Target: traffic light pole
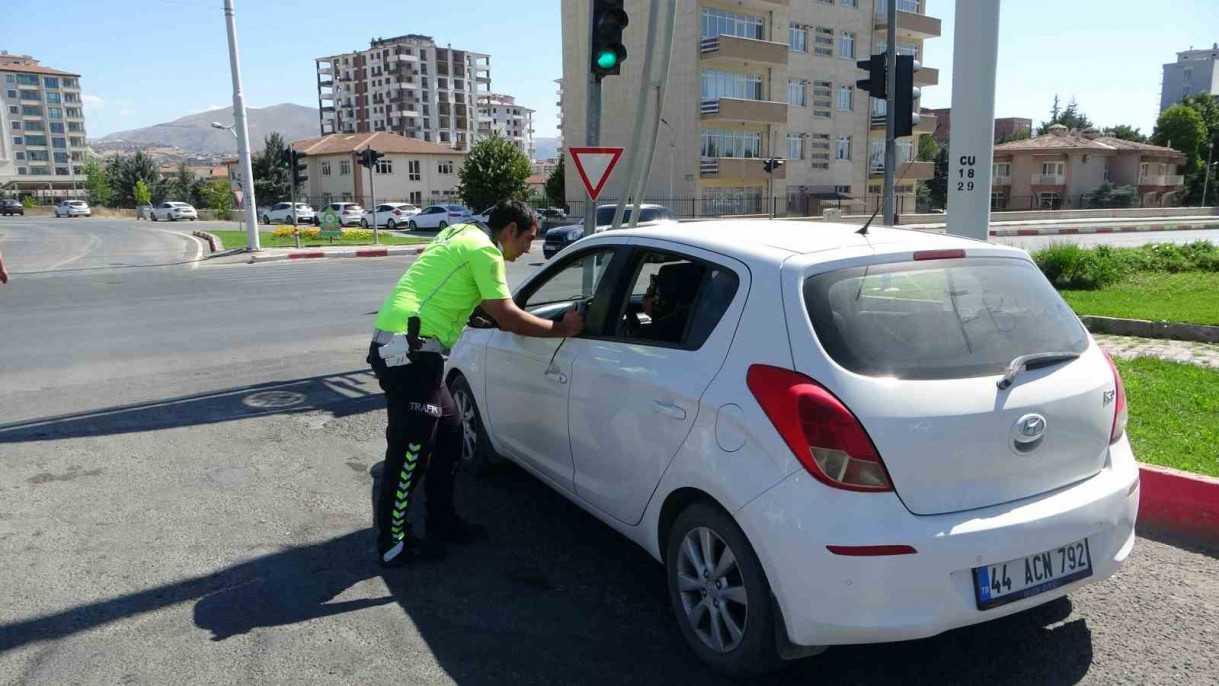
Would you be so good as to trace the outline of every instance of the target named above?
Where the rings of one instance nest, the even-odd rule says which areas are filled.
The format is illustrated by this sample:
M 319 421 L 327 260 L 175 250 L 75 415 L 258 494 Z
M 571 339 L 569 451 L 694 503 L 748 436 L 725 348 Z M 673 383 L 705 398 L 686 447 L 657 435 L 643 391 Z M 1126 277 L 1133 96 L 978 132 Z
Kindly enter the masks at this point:
M 368 166 L 370 191 L 370 204 L 372 208 L 373 227 L 374 237 L 374 244 L 379 245 L 379 224 L 376 213 L 375 192 L 375 168 L 377 163 L 374 159 Z
M 895 133 L 896 123 L 896 84 L 897 62 L 896 58 L 897 0 L 888 0 L 887 14 L 888 20 L 886 33 L 887 49 L 885 56 L 886 64 L 886 129 L 883 197 L 883 221 L 886 226 L 894 226 L 896 217 L 895 183 L 897 162 Z
M 585 143 L 587 147 L 598 147 L 600 143 L 600 134 L 602 95 L 602 87 L 600 81 L 593 72 L 590 53 L 590 65 L 586 72 L 588 82 L 587 86 Z M 584 212 L 584 230 L 586 235 L 592 235 L 596 229 L 596 208 L 591 194 L 586 190 Z M 589 0 L 589 33 L 588 31 L 590 50 L 595 38 L 595 0 Z
M 233 0 L 224 0 L 224 5 L 233 89 L 233 105 L 234 129 L 237 136 L 239 162 L 244 189 L 243 199 L 247 229 L 247 248 L 251 251 L 261 250 L 260 242 L 254 183 L 245 105 L 241 79 L 235 22 L 235 13 Z

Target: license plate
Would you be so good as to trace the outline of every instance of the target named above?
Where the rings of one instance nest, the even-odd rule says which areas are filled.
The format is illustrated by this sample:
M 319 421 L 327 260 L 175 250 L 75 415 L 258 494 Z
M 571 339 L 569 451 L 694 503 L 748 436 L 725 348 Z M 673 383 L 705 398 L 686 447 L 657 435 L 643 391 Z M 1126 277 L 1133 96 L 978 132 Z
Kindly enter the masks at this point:
M 973 573 L 977 606 L 978 610 L 986 610 L 1040 594 L 1092 575 L 1089 544 L 1086 538 L 1067 545 L 1037 554 L 1000 563 L 974 568 Z

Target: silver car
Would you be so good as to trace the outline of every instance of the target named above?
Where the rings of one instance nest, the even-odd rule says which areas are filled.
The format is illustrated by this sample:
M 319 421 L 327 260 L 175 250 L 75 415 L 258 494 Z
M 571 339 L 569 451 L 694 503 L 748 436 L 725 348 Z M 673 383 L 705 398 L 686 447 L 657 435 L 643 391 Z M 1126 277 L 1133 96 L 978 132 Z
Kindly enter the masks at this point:
M 153 210 L 150 218 L 154 221 L 167 221 L 188 220 L 193 221 L 197 220 L 197 213 L 195 209 L 192 205 L 181 202 L 170 201 L 162 203 Z
M 85 201 L 79 200 L 65 200 L 55 207 L 54 211 L 55 217 L 68 217 L 91 216 L 91 210 Z

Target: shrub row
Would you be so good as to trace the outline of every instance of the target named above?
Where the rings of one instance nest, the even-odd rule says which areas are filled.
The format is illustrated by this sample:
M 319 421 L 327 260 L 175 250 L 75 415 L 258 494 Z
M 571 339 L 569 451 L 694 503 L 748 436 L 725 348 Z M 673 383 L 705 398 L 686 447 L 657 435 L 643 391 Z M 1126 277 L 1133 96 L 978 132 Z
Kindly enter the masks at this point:
M 1073 243 L 1055 244 L 1032 253 L 1033 260 L 1055 287 L 1062 289 L 1093 290 L 1103 288 L 1133 274 L 1143 272 L 1167 272 L 1172 273 L 1192 271 L 1219 272 L 1219 246 L 1209 241 L 1198 241 L 1186 244 L 1150 244 L 1135 248 L 1116 248 L 1105 245 L 1082 247 Z
M 273 230 L 272 236 L 279 238 L 291 237 L 298 232 L 303 239 L 317 240 L 321 238 L 320 234 L 321 229 L 316 227 L 310 228 L 308 227 L 296 229 L 290 226 L 282 226 Z M 372 230 L 362 229 L 343 229 L 341 240 L 356 241 L 372 240 L 374 235 Z

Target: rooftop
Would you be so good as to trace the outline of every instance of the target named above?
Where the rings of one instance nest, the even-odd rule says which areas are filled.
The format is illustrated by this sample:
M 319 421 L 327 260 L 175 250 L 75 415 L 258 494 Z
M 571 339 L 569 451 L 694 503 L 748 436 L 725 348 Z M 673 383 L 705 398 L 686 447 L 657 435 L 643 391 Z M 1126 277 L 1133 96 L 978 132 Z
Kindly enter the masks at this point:
M 75 73 L 44 67 L 38 64 L 14 63 L 4 61 L 0 61 L 0 71 L 20 73 L 33 73 L 57 76 L 68 76 L 79 77 L 80 75 Z
M 465 155 L 466 153 L 449 147 L 402 136 L 388 132 L 375 132 L 355 134 L 332 134 L 316 138 L 292 142 L 293 149 L 311 156 L 346 154 L 359 151 L 369 147 L 384 153 L 397 153 L 431 155 Z
M 1101 153 L 1117 153 L 1123 151 L 1133 151 L 1168 156 L 1184 160 L 1185 154 L 1171 148 L 1121 139 L 1074 130 L 1061 130 L 1056 133 L 1049 133 L 1027 139 L 995 145 L 994 153 L 1010 152 L 1065 151 L 1085 151 Z

